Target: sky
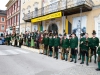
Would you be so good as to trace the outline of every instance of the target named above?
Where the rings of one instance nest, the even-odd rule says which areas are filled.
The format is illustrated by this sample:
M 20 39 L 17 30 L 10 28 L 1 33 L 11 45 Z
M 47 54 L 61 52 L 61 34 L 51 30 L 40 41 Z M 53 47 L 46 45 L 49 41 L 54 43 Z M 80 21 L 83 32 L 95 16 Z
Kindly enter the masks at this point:
M 6 10 L 6 7 L 5 6 L 9 0 L 0 0 L 0 9 L 2 10 Z

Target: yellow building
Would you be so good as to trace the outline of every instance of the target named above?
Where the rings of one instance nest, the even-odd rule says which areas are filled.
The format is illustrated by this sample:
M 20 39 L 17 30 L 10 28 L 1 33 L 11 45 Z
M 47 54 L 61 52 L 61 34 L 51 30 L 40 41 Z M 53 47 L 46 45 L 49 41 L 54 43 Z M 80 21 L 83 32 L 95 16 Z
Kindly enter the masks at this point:
M 21 13 L 20 18 L 21 16 L 20 21 L 20 33 L 24 33 L 26 31 L 30 31 L 30 32 L 34 30 L 32 30 L 33 28 L 32 29 L 33 25 L 35 26 L 32 22 L 31 24 L 31 20 L 33 17 L 33 11 L 37 10 L 41 8 L 41 1 L 39 0 L 21 0 Z M 34 12 L 34 14 L 35 14 L 35 13 Z
M 24 15 L 25 16 L 22 16 L 21 21 L 22 19 L 21 24 L 21 28 L 22 32 L 26 30 L 26 31 L 30 30 L 31 31 L 37 30 L 41 31 L 46 30 L 49 32 L 52 31 L 54 33 L 63 34 L 64 32 L 64 30 L 67 34 L 71 34 L 73 32 L 77 34 L 78 37 L 80 33 L 85 32 L 89 33 L 91 37 L 92 30 L 96 30 L 97 32 L 97 36 L 100 37 L 99 33 L 100 33 L 99 27 L 100 23 L 100 20 L 97 19 L 100 19 L 100 1 L 98 0 L 29 0 L 29 1 L 27 0 L 27 2 L 22 2 L 21 13 L 22 13 L 21 15 L 23 15 L 22 11 L 23 12 L 25 12 Z M 30 10 L 30 11 L 27 10 L 31 9 Z M 30 6 L 29 8 L 27 7 Z M 28 25 L 28 29 L 27 27 Z

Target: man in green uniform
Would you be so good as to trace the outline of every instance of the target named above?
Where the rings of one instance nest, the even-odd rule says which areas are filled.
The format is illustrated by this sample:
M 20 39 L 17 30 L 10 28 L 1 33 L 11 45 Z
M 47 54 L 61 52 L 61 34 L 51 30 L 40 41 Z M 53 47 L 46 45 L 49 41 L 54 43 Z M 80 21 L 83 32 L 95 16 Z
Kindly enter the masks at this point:
M 56 34 L 54 38 L 54 42 L 53 46 L 54 44 L 54 49 L 56 56 L 55 58 L 58 59 L 58 51 L 60 44 L 60 39 L 57 34 Z
M 86 64 L 88 67 L 89 54 L 89 49 L 91 42 L 90 43 L 90 38 L 88 37 L 88 33 L 86 33 L 85 36 L 81 42 L 82 46 L 81 49 L 82 47 L 82 62 L 79 64 L 84 64 L 84 59 L 86 54 Z
M 69 40 L 66 36 L 66 34 L 64 34 L 64 38 L 62 40 L 62 48 L 63 60 L 64 58 L 67 62 L 68 56 L 68 52 L 69 48 L 68 50 L 69 46 Z
M 98 57 L 98 68 L 95 70 L 100 71 L 100 46 L 99 46 L 97 51 Z
M 47 33 L 43 39 L 44 49 L 44 54 L 47 55 L 48 47 L 49 39 Z
M 94 54 L 94 60 L 95 58 L 94 63 L 96 63 L 96 52 L 97 48 L 99 45 L 99 40 L 96 36 L 96 31 L 94 29 L 92 34 L 93 36 L 91 39 L 91 45 L 90 49 L 91 47 L 91 52 L 90 61 L 91 63 L 91 59 Z
M 9 33 L 8 38 L 8 45 L 10 45 L 11 37 Z
M 80 41 L 80 46 L 79 44 L 80 48 L 80 58 L 77 60 L 81 60 L 82 58 L 82 50 L 83 44 L 81 42 L 83 41 L 85 33 L 81 33 L 80 36 L 81 36 Z
M 70 46 L 71 50 L 72 60 L 69 62 L 73 62 L 73 59 L 75 59 L 75 62 L 74 63 L 78 62 L 76 61 L 77 59 L 77 53 L 78 47 L 77 49 L 78 45 L 78 39 L 73 32 L 72 37 L 70 40 Z
M 52 34 L 50 32 L 49 37 L 49 53 L 50 55 L 48 56 L 52 57 L 52 52 L 53 52 L 52 48 L 53 46 L 53 42 L 54 42 Z

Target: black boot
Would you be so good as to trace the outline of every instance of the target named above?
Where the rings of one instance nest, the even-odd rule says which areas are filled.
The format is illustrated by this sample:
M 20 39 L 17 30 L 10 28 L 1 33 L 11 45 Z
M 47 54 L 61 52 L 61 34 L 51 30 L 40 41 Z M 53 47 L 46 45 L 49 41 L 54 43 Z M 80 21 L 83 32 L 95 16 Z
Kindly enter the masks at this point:
M 77 63 L 76 59 L 74 63 Z
M 73 62 L 73 58 L 72 60 L 69 62 Z
M 96 61 L 93 62 L 96 64 Z
M 87 66 L 90 66 L 88 65 L 90 64 L 86 63 Z
M 96 71 L 100 71 L 99 67 L 98 69 L 97 67 Z
M 64 60 L 67 61 L 67 58 Z
M 79 63 L 82 64 L 84 64 L 84 62 Z
M 77 59 L 80 60 L 81 60 L 81 58 Z

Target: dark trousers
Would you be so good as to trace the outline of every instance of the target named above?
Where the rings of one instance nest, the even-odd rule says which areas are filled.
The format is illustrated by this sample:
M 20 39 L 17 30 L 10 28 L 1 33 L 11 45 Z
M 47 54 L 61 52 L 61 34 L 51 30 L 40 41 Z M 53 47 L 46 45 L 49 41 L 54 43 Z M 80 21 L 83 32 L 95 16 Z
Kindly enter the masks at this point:
M 54 47 L 55 52 L 56 56 L 56 59 L 58 59 L 58 46 L 56 47 Z
M 8 45 L 10 45 L 10 41 L 8 39 L 7 43 L 8 41 Z
M 37 41 L 37 49 L 39 49 L 39 41 Z
M 89 52 L 87 51 L 82 51 L 82 54 L 85 58 L 85 54 L 88 58 L 89 55 Z
M 91 49 L 91 55 L 96 55 L 96 47 L 92 48 Z
M 45 54 L 47 55 L 48 45 L 44 45 Z
M 91 54 L 90 61 L 93 54 L 96 62 L 96 47 L 92 48 L 91 49 Z
M 81 59 L 82 57 L 82 49 L 80 47 L 80 55 L 79 53 Z
M 77 56 L 77 50 L 74 49 L 76 48 L 71 48 L 71 49 L 72 61 L 74 58 L 76 62 Z
M 49 46 L 49 51 L 52 51 L 52 46 Z
M 28 47 L 30 47 L 30 44 L 31 40 L 32 39 L 28 38 Z
M 68 56 L 68 51 L 66 49 L 68 48 L 64 48 L 62 49 L 63 59 L 65 59 L 65 54 L 66 56 L 66 60 Z
M 15 41 L 15 46 L 17 46 L 17 38 Z
M 86 64 L 88 64 L 89 56 L 89 51 L 85 50 L 82 50 L 82 62 L 84 62 L 84 59 L 86 55 Z
M 49 46 L 49 51 L 51 57 L 52 55 L 53 50 L 52 52 L 52 46 Z

